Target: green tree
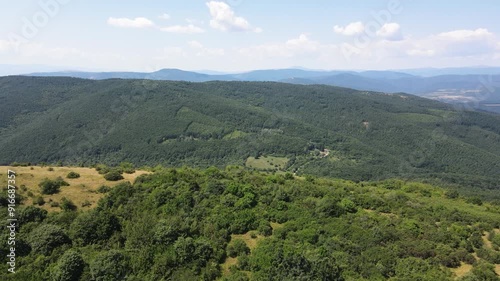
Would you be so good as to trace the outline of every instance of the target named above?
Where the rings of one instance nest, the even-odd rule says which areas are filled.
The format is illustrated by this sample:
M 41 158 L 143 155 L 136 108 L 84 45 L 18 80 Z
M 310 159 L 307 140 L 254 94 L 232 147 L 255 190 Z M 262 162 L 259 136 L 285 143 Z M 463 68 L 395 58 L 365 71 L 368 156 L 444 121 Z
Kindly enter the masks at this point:
M 80 253 L 74 250 L 68 250 L 60 257 L 54 269 L 51 274 L 52 280 L 57 281 L 78 281 L 86 265 Z
M 115 250 L 110 250 L 99 254 L 90 264 L 90 272 L 93 280 L 98 281 L 108 281 L 123 280 L 129 269 L 128 258 L 119 251 Z
M 48 255 L 56 248 L 65 244 L 69 244 L 72 242 L 61 227 L 55 225 L 49 224 L 43 224 L 36 228 L 29 234 L 28 241 L 33 251 L 34 252 L 39 254 Z

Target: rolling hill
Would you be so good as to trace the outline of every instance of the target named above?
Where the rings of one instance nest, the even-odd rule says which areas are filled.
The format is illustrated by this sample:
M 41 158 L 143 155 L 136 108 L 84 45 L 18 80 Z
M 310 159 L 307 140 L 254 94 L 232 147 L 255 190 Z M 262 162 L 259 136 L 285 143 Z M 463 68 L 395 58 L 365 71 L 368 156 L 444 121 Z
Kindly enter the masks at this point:
M 491 112 L 500 112 L 500 106 L 496 105 L 500 102 L 500 76 L 497 68 L 459 68 L 437 70 L 428 72 L 424 69 L 420 70 L 408 70 L 409 73 L 398 71 L 327 71 L 296 69 L 284 69 L 258 70 L 235 74 L 206 74 L 176 69 L 163 69 L 152 73 L 130 72 L 42 72 L 30 74 L 31 76 L 58 77 L 70 77 L 101 80 L 113 78 L 128 79 L 143 79 L 196 82 L 219 81 L 271 81 L 307 85 L 320 84 L 351 88 L 359 90 L 392 93 L 403 92 L 441 101 Z M 413 75 L 408 73 L 426 74 L 431 73 L 440 74 L 435 76 L 424 76 Z
M 58 77 L 33 77 L 14 76 L 0 78 L 0 164 L 9 164 L 13 162 L 54 163 L 89 165 L 97 163 L 117 164 L 125 160 L 137 165 L 206 166 L 246 165 L 252 156 L 254 165 L 268 171 L 279 170 L 356 180 L 379 179 L 398 177 L 437 179 L 470 187 L 496 189 L 500 180 L 500 116 L 472 111 L 458 111 L 446 104 L 405 94 L 384 94 L 320 85 L 308 86 L 269 82 L 213 82 L 199 83 L 144 80 L 88 80 Z

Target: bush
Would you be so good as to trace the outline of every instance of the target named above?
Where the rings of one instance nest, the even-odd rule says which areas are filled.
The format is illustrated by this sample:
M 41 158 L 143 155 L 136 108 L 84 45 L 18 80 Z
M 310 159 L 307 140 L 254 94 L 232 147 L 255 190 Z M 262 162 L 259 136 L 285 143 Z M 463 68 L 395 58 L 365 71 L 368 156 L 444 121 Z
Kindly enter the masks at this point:
M 110 191 L 111 189 L 111 187 L 103 185 L 104 186 L 100 186 L 97 190 L 97 192 L 102 193 L 106 193 Z
M 80 178 L 80 174 L 72 171 L 68 173 L 66 177 L 70 179 L 73 179 Z
M 42 222 L 47 216 L 47 211 L 33 206 L 27 206 L 27 207 L 23 209 L 20 213 L 20 217 L 19 218 L 22 223 L 33 222 Z
M 98 164 L 100 165 L 97 165 L 95 169 L 96 169 L 96 171 L 100 174 L 105 174 L 109 172 L 110 172 L 110 168 L 107 166 L 103 164 Z
M 104 175 L 104 178 L 109 181 L 116 181 L 124 179 L 122 175 L 117 171 L 111 171 Z
M 249 254 L 250 252 L 250 250 L 244 241 L 240 239 L 235 239 L 233 242 L 228 245 L 228 255 L 233 258 L 239 256 L 243 254 Z
M 42 206 L 47 202 L 45 202 L 43 197 L 41 196 L 39 196 L 33 200 L 33 204 L 41 206 Z
M 480 206 L 483 204 L 482 200 L 478 197 L 471 197 L 466 199 L 466 202 L 470 204 L 474 204 Z
M 46 170 L 50 171 L 54 171 L 55 170 L 51 167 L 50 167 Z
M 50 180 L 46 178 L 41 182 L 40 182 L 38 186 L 40 187 L 42 195 L 43 194 L 49 194 L 47 195 L 55 194 L 59 192 L 61 186 L 66 186 L 69 184 L 63 180 L 59 177 L 55 180 Z
M 113 215 L 105 212 L 89 211 L 78 216 L 73 222 L 70 227 L 70 235 L 75 242 L 84 245 L 93 244 L 110 238 L 114 232 L 120 230 L 121 227 L 117 218 Z
M 114 250 L 110 250 L 99 255 L 94 259 L 90 266 L 91 275 L 96 279 L 93 280 L 101 280 L 105 281 L 110 280 L 123 280 L 128 270 L 128 262 L 126 258 L 123 254 L 118 251 Z
M 73 211 L 77 209 L 77 206 L 70 200 L 65 197 L 64 196 L 61 200 L 60 207 L 63 211 Z
M 60 227 L 55 225 L 49 224 L 43 224 L 32 231 L 28 237 L 28 241 L 33 251 L 37 254 L 50 255 L 52 251 L 56 248 L 65 244 L 69 244 L 72 242 L 69 238 Z
M 51 274 L 52 280 L 65 281 L 75 281 L 79 280 L 85 267 L 85 263 L 83 259 L 80 254 L 74 250 L 69 250 L 64 253 L 58 261 L 56 266 Z
M 125 173 L 130 174 L 134 173 L 135 171 L 134 165 L 131 163 L 127 162 L 124 162 L 120 163 L 120 170 Z
M 272 235 L 272 228 L 268 221 L 261 221 L 257 230 L 258 230 L 259 233 L 264 236 L 268 236 Z

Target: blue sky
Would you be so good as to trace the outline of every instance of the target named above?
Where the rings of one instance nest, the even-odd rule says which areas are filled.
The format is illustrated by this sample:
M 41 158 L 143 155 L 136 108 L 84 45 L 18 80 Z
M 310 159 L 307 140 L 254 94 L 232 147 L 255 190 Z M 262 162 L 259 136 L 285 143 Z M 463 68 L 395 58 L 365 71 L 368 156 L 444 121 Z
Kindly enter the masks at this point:
M 468 1 L 388 0 L 353 1 L 341 0 L 294 1 L 234 0 L 219 1 L 197 0 L 141 0 L 37 0 L 15 1 L 0 0 L 0 64 L 22 65 L 29 64 L 60 66 L 70 69 L 152 71 L 164 68 L 178 68 L 188 70 L 242 71 L 256 69 L 299 67 L 314 69 L 396 69 L 430 67 L 454 67 L 483 65 L 500 66 L 500 25 L 498 21 L 500 6 L 497 0 Z

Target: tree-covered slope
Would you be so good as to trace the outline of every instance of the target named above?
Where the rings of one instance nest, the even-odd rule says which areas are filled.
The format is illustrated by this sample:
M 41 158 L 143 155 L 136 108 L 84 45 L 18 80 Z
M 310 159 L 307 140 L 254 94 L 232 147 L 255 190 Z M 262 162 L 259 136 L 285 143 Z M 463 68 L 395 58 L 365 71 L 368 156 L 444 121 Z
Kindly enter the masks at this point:
M 214 82 L 198 83 L 142 80 L 84 80 L 69 78 L 25 77 L 2 77 L 0 81 L 0 165 L 15 162 L 55 162 L 60 160 L 68 164 L 117 163 L 129 161 L 137 165 L 190 165 L 202 167 L 213 165 L 221 167 L 230 164 L 244 165 L 249 157 L 264 159 L 269 156 L 281 157 L 287 161 L 282 169 L 303 174 L 312 174 L 362 180 L 395 177 L 441 178 L 462 183 L 468 181 L 477 186 L 497 188 L 500 177 L 500 116 L 469 111 L 455 111 L 451 106 L 405 94 L 384 94 L 318 85 L 306 86 L 267 82 Z M 277 169 L 275 163 L 269 163 L 268 170 Z
M 333 280 L 405 280 L 446 281 L 459 277 L 463 280 L 497 280 L 500 266 L 500 209 L 498 205 L 484 204 L 479 200 L 464 200 L 455 193 L 425 184 L 393 180 L 380 182 L 354 182 L 310 177 L 298 179 L 291 174 L 270 175 L 228 166 L 224 171 L 213 168 L 205 170 L 189 169 L 158 169 L 155 173 L 138 177 L 134 184 L 122 183 L 112 188 L 94 210 L 51 213 L 33 206 L 18 207 L 19 228 L 16 237 L 16 274 L 8 273 L 7 255 L 10 251 L 5 243 L 0 244 L 0 279 L 25 281 L 62 280 L 127 280 L 134 281 L 165 280 L 260 280 L 264 281 Z M 3 194 L 0 198 L 0 213 L 4 222 L 7 215 L 5 199 Z M 0 229 L 0 237 L 6 241 L 10 231 L 6 227 Z

